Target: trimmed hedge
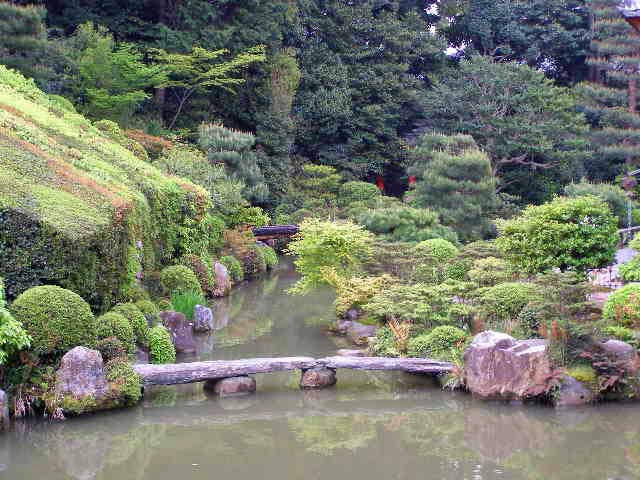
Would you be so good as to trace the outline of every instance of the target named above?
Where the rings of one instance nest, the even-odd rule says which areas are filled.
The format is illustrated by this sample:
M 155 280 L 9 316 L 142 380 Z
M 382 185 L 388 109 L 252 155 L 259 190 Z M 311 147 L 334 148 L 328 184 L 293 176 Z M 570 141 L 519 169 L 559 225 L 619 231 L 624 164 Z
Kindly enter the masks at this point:
M 5 278 L 8 298 L 13 299 L 30 287 L 45 284 L 56 284 L 78 293 L 98 311 L 105 311 L 111 305 L 128 298 L 127 292 L 136 285 L 136 277 L 143 272 L 157 271 L 172 259 L 187 254 L 205 254 L 221 236 L 221 225 L 206 214 L 212 202 L 207 191 L 183 179 L 166 175 L 130 151 L 131 140 L 116 132 L 104 133 L 86 119 L 70 110 L 60 108 L 58 99 L 51 99 L 37 88 L 33 82 L 0 65 L 0 122 L 4 127 L 0 144 L 0 276 Z
M 121 341 L 128 353 L 134 353 L 136 348 L 135 343 L 135 335 L 134 330 L 128 319 L 121 314 L 113 311 L 105 314 L 98 318 L 97 333 L 98 338 L 102 339 L 111 337 L 115 337 Z
M 174 363 L 176 359 L 176 351 L 171 339 L 171 335 L 164 326 L 159 325 L 150 329 L 149 334 L 149 351 L 151 363 L 158 364 Z
M 31 345 L 37 354 L 61 354 L 76 346 L 82 346 L 93 347 L 96 342 L 96 321 L 90 307 L 80 296 L 73 292 L 57 286 L 48 285 L 31 288 L 22 293 L 11 305 L 11 310 L 16 320 L 22 323 L 32 340 Z
M 129 303 L 125 304 L 119 304 L 111 310 L 120 314 L 128 320 L 133 329 L 136 341 L 138 343 L 142 345 L 146 345 L 148 341 L 147 337 L 149 328 L 147 323 L 147 319 L 140 309 L 134 303 Z
M 152 301 L 146 300 L 142 300 L 135 303 L 136 307 L 142 312 L 145 317 L 148 326 L 155 326 L 160 320 L 159 314 L 160 310 Z
M 191 269 L 183 265 L 175 265 L 166 268 L 161 272 L 160 277 L 161 286 L 166 294 L 171 295 L 175 293 L 196 293 L 202 296 L 203 292 L 197 277 Z

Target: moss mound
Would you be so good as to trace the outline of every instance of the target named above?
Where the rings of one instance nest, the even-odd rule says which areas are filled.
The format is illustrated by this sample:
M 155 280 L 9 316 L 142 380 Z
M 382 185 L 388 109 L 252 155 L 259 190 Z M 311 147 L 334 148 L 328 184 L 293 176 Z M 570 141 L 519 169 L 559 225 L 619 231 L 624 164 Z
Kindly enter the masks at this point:
M 202 295 L 203 293 L 200 283 L 195 273 L 189 268 L 183 265 L 175 265 L 166 268 L 161 272 L 160 281 L 164 292 L 169 295 L 176 294 L 193 293 Z
M 131 140 L 119 132 L 105 132 L 39 90 L 32 81 L 0 65 L 0 251 L 0 276 L 5 278 L 8 299 L 13 299 L 30 287 L 49 283 L 58 284 L 79 294 L 100 311 L 128 297 L 127 291 L 136 286 L 136 275 L 142 271 L 155 271 L 172 258 L 191 253 L 200 255 L 209 249 L 208 241 L 221 235 L 210 230 L 220 227 L 207 213 L 211 201 L 206 191 L 185 180 L 168 176 L 131 152 Z
M 150 359 L 152 363 L 157 364 L 173 363 L 176 359 L 176 353 L 175 348 L 172 342 L 170 334 L 164 326 L 159 325 L 150 329 L 149 336 L 149 349 Z
M 93 347 L 96 342 L 96 321 L 88 304 L 77 294 L 57 286 L 46 285 L 32 288 L 22 293 L 11 305 L 11 310 L 16 320 L 22 323 L 32 339 L 31 344 L 36 353 L 49 355 L 63 353 L 76 346 L 82 346 Z
M 135 335 L 134 330 L 128 319 L 119 313 L 113 311 L 105 314 L 98 318 L 97 334 L 99 339 L 105 339 L 111 337 L 115 337 L 121 342 L 128 353 L 134 353 L 136 348 L 135 345 Z
M 124 304 L 118 304 L 111 311 L 118 313 L 126 318 L 132 326 L 136 342 L 142 345 L 146 345 L 148 341 L 148 331 L 149 329 L 146 318 L 142 311 L 133 303 L 128 303 Z

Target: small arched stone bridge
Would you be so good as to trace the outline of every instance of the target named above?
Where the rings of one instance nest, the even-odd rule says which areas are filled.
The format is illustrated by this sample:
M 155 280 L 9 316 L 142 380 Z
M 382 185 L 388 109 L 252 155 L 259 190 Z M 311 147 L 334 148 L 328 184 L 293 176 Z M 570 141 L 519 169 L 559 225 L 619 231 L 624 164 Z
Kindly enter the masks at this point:
M 327 372 L 333 375 L 333 382 L 321 382 L 318 388 L 335 384 L 335 370 L 340 369 L 347 369 L 377 371 L 398 371 L 416 374 L 425 374 L 434 375 L 450 372 L 454 368 L 452 364 L 435 360 L 422 358 L 353 357 L 334 356 L 318 359 L 310 357 L 258 358 L 226 361 L 222 360 L 158 365 L 146 364 L 135 365 L 134 369 L 141 378 L 143 385 L 147 386 L 160 385 L 173 385 L 200 382 L 215 382 L 225 378 L 242 377 L 252 374 L 286 371 L 301 370 L 303 379 L 308 372 Z M 302 387 L 314 386 L 301 382 Z

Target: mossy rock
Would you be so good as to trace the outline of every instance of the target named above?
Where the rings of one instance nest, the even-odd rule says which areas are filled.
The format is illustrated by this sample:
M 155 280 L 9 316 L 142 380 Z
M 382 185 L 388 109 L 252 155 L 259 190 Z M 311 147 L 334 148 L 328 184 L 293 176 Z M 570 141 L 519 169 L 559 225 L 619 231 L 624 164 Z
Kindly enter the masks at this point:
M 80 296 L 73 292 L 60 287 L 47 285 L 32 288 L 22 293 L 11 305 L 11 310 L 14 316 L 24 327 L 32 338 L 31 344 L 34 351 L 39 354 L 61 354 L 76 346 L 94 347 L 97 339 L 96 321 L 90 307 Z

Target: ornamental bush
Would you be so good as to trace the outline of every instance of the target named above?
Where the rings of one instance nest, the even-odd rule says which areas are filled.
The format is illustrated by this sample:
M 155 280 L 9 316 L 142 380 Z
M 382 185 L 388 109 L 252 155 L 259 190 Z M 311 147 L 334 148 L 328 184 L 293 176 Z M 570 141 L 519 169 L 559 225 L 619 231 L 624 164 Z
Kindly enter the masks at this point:
M 502 283 L 508 282 L 514 279 L 515 275 L 509 264 L 504 260 L 494 257 L 486 257 L 474 261 L 472 267 L 467 273 L 469 280 L 481 287 L 490 287 Z
M 507 322 L 514 321 L 523 308 L 529 303 L 540 299 L 541 295 L 541 290 L 535 285 L 529 283 L 519 282 L 506 282 L 481 290 L 478 298 L 480 313 L 490 322 L 497 322 L 499 327 L 506 330 L 517 327 L 517 325 L 506 325 Z
M 152 301 L 146 300 L 141 300 L 135 303 L 136 307 L 142 312 L 145 317 L 148 326 L 153 326 L 157 324 L 160 320 L 159 313 L 159 309 Z
M 361 202 L 368 204 L 381 196 L 381 193 L 375 184 L 359 181 L 351 181 L 343 184 L 340 187 L 338 195 L 338 202 L 340 207 L 347 207 L 356 202 Z
M 467 339 L 467 333 L 459 328 L 452 326 L 444 325 L 436 327 L 429 332 L 420 335 L 410 339 L 408 343 L 408 355 L 415 357 L 428 357 L 440 360 L 451 360 L 455 355 L 452 350 L 460 350 Z
M 108 337 L 100 340 L 96 343 L 96 349 L 100 352 L 105 363 L 117 358 L 127 357 L 127 352 L 122 342 L 118 338 L 114 337 Z
M 220 263 L 226 267 L 234 283 L 241 282 L 244 278 L 244 272 L 241 264 L 239 260 L 231 255 L 220 257 Z
M 105 371 L 106 377 L 109 382 L 112 389 L 117 393 L 122 406 L 132 406 L 137 404 L 141 397 L 141 380 L 139 376 L 133 369 L 126 359 L 120 358 L 116 358 L 105 364 Z
M 334 288 L 336 292 L 335 308 L 337 316 L 342 316 L 349 310 L 353 308 L 360 309 L 374 296 L 390 286 L 393 282 L 393 278 L 389 275 L 385 275 L 370 277 L 353 277 L 347 278 L 343 277 L 334 269 L 327 269 L 323 271 L 326 282 Z
M 11 305 L 11 311 L 17 321 L 22 323 L 32 340 L 31 345 L 37 354 L 61 354 L 76 346 L 82 346 L 93 347 L 96 342 L 96 321 L 88 304 L 78 295 L 70 291 L 57 286 L 46 285 L 31 288 L 22 293 Z
M 18 351 L 30 347 L 30 338 L 22 326 L 11 314 L 6 308 L 4 293 L 4 286 L 3 281 L 0 277 L 0 365 L 5 364 L 10 356 Z
M 439 284 L 446 280 L 449 271 L 448 266 L 448 262 L 454 258 L 458 252 L 457 246 L 446 240 L 439 237 L 434 239 L 424 240 L 416 245 L 413 250 L 413 255 L 416 263 L 414 275 L 414 280 L 419 282 Z
M 277 266 L 279 260 L 277 255 L 275 251 L 272 247 L 268 246 L 262 246 L 264 247 L 259 247 L 262 251 L 265 262 L 267 269 L 271 269 Z
M 165 327 L 161 325 L 159 325 L 150 329 L 148 337 L 149 337 L 149 351 L 151 363 L 158 364 L 174 363 L 176 359 L 176 351 L 171 339 L 171 335 Z
M 640 328 L 640 283 L 631 283 L 613 292 L 608 298 L 603 307 L 603 318 L 618 325 L 637 329 Z
M 637 255 L 630 260 L 630 261 L 619 266 L 618 269 L 619 276 L 624 280 L 628 282 L 640 282 L 640 255 Z M 640 235 L 636 234 L 633 239 L 629 243 L 629 247 L 637 251 L 640 251 Z
M 134 303 L 128 303 L 124 304 L 119 304 L 111 310 L 120 314 L 128 320 L 133 329 L 136 342 L 142 345 L 146 345 L 148 340 L 147 337 L 149 327 L 148 326 L 146 317 L 140 309 Z
M 135 334 L 132 326 L 128 319 L 121 314 L 114 311 L 112 311 L 103 315 L 97 319 L 97 335 L 99 339 L 114 337 L 121 341 L 128 353 L 134 353 L 136 348 L 135 343 Z
M 574 198 L 556 197 L 553 201 L 537 206 L 528 206 L 520 217 L 498 222 L 499 236 L 496 243 L 510 261 L 524 271 L 532 273 L 558 268 L 562 271 L 570 270 L 583 271 L 587 269 L 601 267 L 610 263 L 613 259 L 618 240 L 617 221 L 604 201 L 594 195 Z
M 185 266 L 194 272 L 200 284 L 202 291 L 207 295 L 211 295 L 215 287 L 214 283 L 213 274 L 211 266 L 211 262 L 207 259 L 202 258 L 196 255 L 184 255 L 179 261 L 180 264 Z
M 202 295 L 203 292 L 197 277 L 191 269 L 183 265 L 176 265 L 164 268 L 160 275 L 160 279 L 161 285 L 166 294 L 170 295 L 174 293 L 186 293 L 193 292 Z

